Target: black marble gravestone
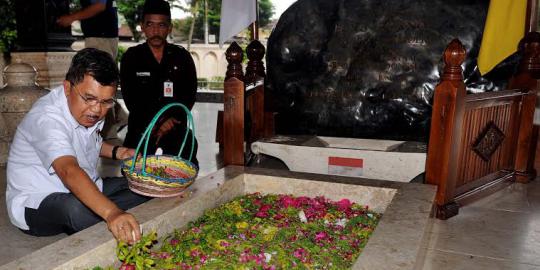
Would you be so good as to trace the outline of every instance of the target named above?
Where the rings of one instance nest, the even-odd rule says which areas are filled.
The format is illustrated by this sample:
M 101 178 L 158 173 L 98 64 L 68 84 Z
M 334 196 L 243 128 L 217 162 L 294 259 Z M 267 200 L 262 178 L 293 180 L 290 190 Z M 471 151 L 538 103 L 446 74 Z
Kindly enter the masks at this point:
M 464 65 L 466 84 L 470 92 L 491 91 L 501 87 L 511 74 L 517 57 L 513 57 L 485 77 L 479 75 L 476 63 L 489 1 L 481 0 L 298 0 L 280 18 L 268 41 L 267 58 L 267 77 L 268 109 L 278 112 L 276 119 L 276 131 L 281 134 L 311 134 L 331 136 L 426 141 L 429 129 L 433 91 L 439 80 L 439 73 L 442 68 L 442 52 L 452 39 L 459 38 L 466 48 L 468 56 Z
M 71 27 L 61 27 L 56 24 L 56 19 L 60 16 L 69 13 L 69 0 L 21 0 L 15 2 L 17 26 L 17 40 L 15 48 L 18 51 L 71 51 L 71 45 L 75 39 L 71 36 Z

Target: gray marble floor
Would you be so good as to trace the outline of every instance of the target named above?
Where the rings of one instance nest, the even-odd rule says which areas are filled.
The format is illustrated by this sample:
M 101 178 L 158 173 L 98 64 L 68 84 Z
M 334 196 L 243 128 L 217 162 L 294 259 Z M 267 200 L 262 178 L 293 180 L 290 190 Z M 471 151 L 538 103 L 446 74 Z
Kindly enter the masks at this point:
M 426 247 L 427 251 L 423 269 L 457 270 L 464 269 L 512 269 L 516 270 L 533 269 L 540 269 L 540 204 L 540 177 L 528 184 L 516 184 L 461 209 L 459 215 L 445 221 L 435 220 L 430 235 L 430 240 Z
M 435 220 L 425 247 L 426 259 L 419 269 L 430 270 L 470 270 L 496 269 L 525 270 L 540 269 L 540 190 L 540 177 L 533 182 L 525 185 L 515 184 L 501 191 L 461 209 L 459 215 L 446 221 Z M 0 238 L 3 242 L 0 246 L 0 266 L 66 236 L 43 237 L 39 238 L 25 235 L 9 223 L 5 206 L 5 168 L 0 167 Z M 214 142 L 217 111 L 223 108 L 223 104 L 209 103 L 196 103 L 193 112 L 197 130 L 196 134 L 199 142 L 198 158 L 201 164 L 200 175 L 204 176 L 222 166 L 218 145 Z M 118 162 L 104 161 L 100 164 L 103 175 L 118 175 Z

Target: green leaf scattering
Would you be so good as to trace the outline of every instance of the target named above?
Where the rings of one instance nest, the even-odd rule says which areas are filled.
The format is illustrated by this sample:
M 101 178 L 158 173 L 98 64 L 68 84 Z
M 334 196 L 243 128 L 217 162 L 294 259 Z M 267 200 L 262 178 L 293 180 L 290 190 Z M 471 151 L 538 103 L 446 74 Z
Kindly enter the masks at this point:
M 141 241 L 132 246 L 120 242 L 117 249 L 118 258 L 125 264 L 135 265 L 136 269 L 261 269 L 265 270 L 280 269 L 350 269 L 358 257 L 376 226 L 381 215 L 346 199 L 331 201 L 323 197 L 310 198 L 287 195 L 264 195 L 256 193 L 239 197 L 214 209 L 206 211 L 204 215 L 195 221 L 189 223 L 187 229 L 177 230 L 161 239 L 158 248 L 156 232 L 143 236 Z

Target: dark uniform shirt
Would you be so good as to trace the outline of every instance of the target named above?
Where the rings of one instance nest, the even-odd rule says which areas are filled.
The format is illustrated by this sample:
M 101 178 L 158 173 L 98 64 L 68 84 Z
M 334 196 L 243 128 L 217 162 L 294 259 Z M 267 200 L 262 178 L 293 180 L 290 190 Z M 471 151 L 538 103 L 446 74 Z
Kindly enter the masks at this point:
M 146 42 L 128 49 L 123 56 L 120 69 L 121 77 L 121 91 L 126 105 L 129 111 L 128 130 L 124 143 L 126 147 L 136 148 L 142 136 L 148 125 L 161 108 L 170 103 L 177 102 L 182 103 L 190 110 L 194 106 L 197 87 L 197 79 L 195 65 L 189 52 L 182 47 L 171 44 L 167 44 L 164 50 L 161 63 L 157 62 Z M 171 116 L 181 121 L 181 125 L 186 127 L 185 113 L 180 107 L 173 107 L 163 114 L 160 121 L 164 121 Z M 170 80 L 173 84 L 173 97 L 164 97 L 164 82 Z M 175 141 L 171 144 L 180 145 L 182 138 L 170 138 Z M 164 153 L 171 152 L 164 149 Z
M 106 2 L 106 9 L 94 16 L 83 20 L 81 20 L 81 29 L 85 37 L 113 38 L 118 37 L 118 23 L 117 10 L 115 0 L 81 0 L 81 6 L 85 8 L 97 2 Z

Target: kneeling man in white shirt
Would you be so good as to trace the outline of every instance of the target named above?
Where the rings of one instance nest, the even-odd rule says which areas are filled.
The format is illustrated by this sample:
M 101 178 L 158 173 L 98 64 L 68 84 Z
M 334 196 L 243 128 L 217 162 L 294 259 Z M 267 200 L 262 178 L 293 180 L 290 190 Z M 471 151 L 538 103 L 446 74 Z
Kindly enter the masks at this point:
M 8 212 L 11 222 L 27 234 L 38 236 L 45 236 L 63 233 L 72 234 L 104 220 L 112 234 L 119 240 L 131 243 L 140 240 L 140 227 L 135 217 L 124 211 L 150 199 L 136 194 L 128 190 L 126 178 L 121 177 L 102 180 L 97 173 L 97 166 L 99 157 L 118 159 L 131 158 L 134 154 L 134 149 L 116 146 L 103 142 L 100 134 L 107 111 L 114 106 L 119 74 L 117 66 L 109 54 L 96 49 L 87 48 L 78 52 L 74 57 L 63 84 L 38 100 L 22 121 L 18 127 L 8 155 L 6 197 Z

